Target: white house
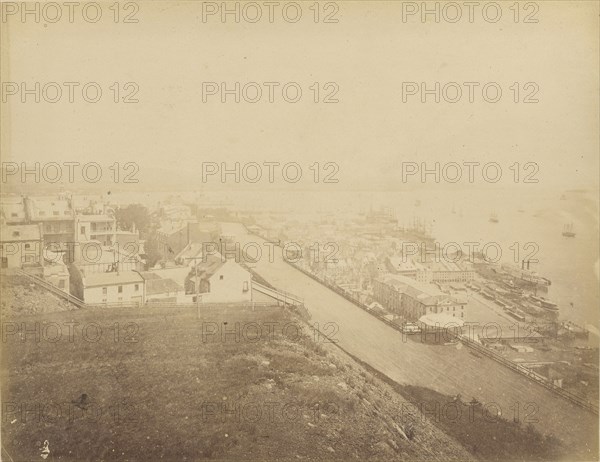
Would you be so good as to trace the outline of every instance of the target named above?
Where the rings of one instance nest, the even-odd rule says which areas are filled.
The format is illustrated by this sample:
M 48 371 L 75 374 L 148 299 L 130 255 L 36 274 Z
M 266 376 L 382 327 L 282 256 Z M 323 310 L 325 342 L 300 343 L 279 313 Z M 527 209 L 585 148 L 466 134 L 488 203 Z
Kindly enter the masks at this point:
M 139 273 L 134 271 L 125 271 L 121 272 L 95 273 L 86 274 L 82 277 L 83 299 L 86 303 L 94 304 L 129 303 L 134 303 L 141 304 L 145 303 L 145 281 Z
M 222 256 L 211 255 L 206 257 L 206 261 L 200 263 L 191 269 L 185 282 L 186 297 L 194 299 L 198 292 L 201 296 L 201 303 L 223 303 L 248 302 L 252 300 L 252 284 L 251 286 L 252 275 L 233 260 L 224 259 Z

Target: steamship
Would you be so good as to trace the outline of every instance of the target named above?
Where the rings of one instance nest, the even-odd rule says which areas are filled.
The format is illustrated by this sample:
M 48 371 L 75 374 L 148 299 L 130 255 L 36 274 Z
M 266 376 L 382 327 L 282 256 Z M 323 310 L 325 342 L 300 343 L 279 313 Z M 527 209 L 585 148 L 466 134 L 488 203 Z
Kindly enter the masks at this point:
M 501 266 L 502 270 L 517 281 L 522 281 L 542 287 L 547 287 L 551 285 L 551 280 L 541 276 L 536 272 L 530 269 L 530 261 L 521 260 L 521 266 L 509 264 L 502 264 Z

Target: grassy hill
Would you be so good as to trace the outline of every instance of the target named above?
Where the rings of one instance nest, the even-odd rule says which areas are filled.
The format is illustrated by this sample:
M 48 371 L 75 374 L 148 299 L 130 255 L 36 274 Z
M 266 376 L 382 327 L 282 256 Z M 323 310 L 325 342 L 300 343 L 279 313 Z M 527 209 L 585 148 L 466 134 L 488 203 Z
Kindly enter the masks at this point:
M 193 309 L 146 308 L 142 310 L 80 310 L 5 318 L 2 361 L 3 449 L 16 461 L 38 459 L 43 440 L 49 440 L 50 460 L 241 460 L 367 460 L 468 460 L 472 457 L 461 444 L 412 410 L 402 409 L 408 402 L 390 386 L 353 361 L 325 338 L 312 332 L 303 321 L 278 306 L 251 309 L 231 308 L 203 309 L 201 316 Z
M 0 287 L 2 295 L 0 301 L 0 312 L 3 317 L 18 315 L 24 315 L 65 311 L 76 309 L 74 305 L 68 302 L 40 287 L 24 276 L 8 273 L 4 271 L 0 273 Z

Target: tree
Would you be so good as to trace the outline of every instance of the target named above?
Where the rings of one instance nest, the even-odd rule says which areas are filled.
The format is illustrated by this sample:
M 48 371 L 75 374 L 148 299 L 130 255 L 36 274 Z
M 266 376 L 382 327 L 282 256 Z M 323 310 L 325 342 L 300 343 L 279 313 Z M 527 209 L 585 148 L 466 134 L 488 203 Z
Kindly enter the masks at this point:
M 159 260 L 161 260 L 162 256 L 159 250 L 158 245 L 158 241 L 156 235 L 152 233 L 146 241 L 144 247 L 145 252 L 146 256 L 146 269 L 154 267 Z
M 151 222 L 150 215 L 147 208 L 140 204 L 131 204 L 126 207 L 116 209 L 115 214 L 118 227 L 123 230 L 131 231 L 134 224 L 138 231 L 142 234 L 146 232 Z

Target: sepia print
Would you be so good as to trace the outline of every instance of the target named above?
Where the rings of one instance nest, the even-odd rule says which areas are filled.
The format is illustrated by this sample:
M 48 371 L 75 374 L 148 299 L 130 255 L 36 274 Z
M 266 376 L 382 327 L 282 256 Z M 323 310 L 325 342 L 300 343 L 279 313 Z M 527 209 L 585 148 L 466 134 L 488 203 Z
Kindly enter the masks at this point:
M 60 1 L 52 2 L 0 2 L 1 294 L 1 461 L 10 461 L 575 461 L 598 460 L 599 348 L 600 4 L 596 1 L 380 1 L 352 0 L 200 1 Z

